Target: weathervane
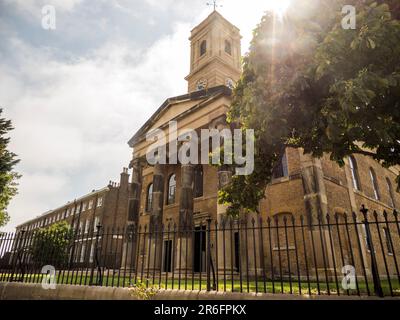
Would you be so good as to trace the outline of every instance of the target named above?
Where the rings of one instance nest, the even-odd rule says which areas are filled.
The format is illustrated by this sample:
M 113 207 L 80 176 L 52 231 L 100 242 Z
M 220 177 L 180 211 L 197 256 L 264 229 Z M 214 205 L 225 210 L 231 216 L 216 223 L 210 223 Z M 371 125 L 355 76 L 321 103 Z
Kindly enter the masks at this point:
M 210 4 L 208 1 L 207 6 L 213 6 L 214 10 L 215 12 L 218 7 L 223 7 L 222 5 L 218 5 L 217 2 L 217 0 L 213 0 L 212 4 L 211 2 Z

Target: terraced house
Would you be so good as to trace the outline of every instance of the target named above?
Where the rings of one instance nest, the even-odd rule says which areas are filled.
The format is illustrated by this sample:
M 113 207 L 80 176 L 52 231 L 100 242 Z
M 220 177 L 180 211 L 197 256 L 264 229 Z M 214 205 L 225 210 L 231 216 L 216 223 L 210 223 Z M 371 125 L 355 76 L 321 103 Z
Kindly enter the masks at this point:
M 97 226 L 101 226 L 102 230 L 116 230 L 123 227 L 127 219 L 128 211 L 128 201 L 131 188 L 130 187 L 128 169 L 124 168 L 121 174 L 119 183 L 110 181 L 108 185 L 103 188 L 93 191 L 85 195 L 67 203 L 57 208 L 44 213 L 37 217 L 22 224 L 17 227 L 17 233 L 23 230 L 28 232 L 47 228 L 54 224 L 64 221 L 70 225 L 76 236 L 76 240 L 77 244 L 74 248 L 73 261 L 76 264 L 83 264 L 93 261 L 94 249 L 94 241 L 88 241 L 88 236 L 90 239 L 95 236 L 97 231 Z M 114 257 L 116 252 L 107 252 L 107 256 Z M 120 249 L 117 258 L 121 259 Z

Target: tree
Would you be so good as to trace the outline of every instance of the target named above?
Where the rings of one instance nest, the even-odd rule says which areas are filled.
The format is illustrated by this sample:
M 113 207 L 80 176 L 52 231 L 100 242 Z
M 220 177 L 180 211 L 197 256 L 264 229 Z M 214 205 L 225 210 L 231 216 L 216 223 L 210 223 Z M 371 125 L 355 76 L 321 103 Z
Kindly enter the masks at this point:
M 73 238 L 73 230 L 67 222 L 63 221 L 44 229 L 39 229 L 33 236 L 33 241 L 29 248 L 29 252 L 33 262 L 43 266 L 44 265 L 52 265 L 56 267 L 64 265 L 68 262 L 70 245 Z
M 255 172 L 249 176 L 235 176 L 230 185 L 219 193 L 219 202 L 229 205 L 228 213 L 237 215 L 242 209 L 256 212 L 260 200 L 264 197 L 267 184 L 271 181 L 271 173 L 280 158 L 285 147 L 303 148 L 305 153 L 319 158 L 328 153 L 332 160 L 343 166 L 345 157 L 356 153 L 370 156 L 386 167 L 400 165 L 400 30 L 398 1 L 346 0 L 299 0 L 294 2 L 285 16 L 281 19 L 268 12 L 255 30 L 250 50 L 244 59 L 243 74 L 234 91 L 233 101 L 227 119 L 245 128 L 254 129 L 256 141 Z M 356 9 L 356 30 L 345 30 L 342 26 L 342 9 L 344 5 L 354 5 Z
M 0 227 L 5 225 L 9 220 L 9 215 L 7 211 L 7 208 L 11 200 L 17 193 L 17 185 L 16 181 L 20 178 L 19 174 L 13 171 L 15 166 L 20 161 L 16 159 L 17 155 L 7 150 L 10 139 L 7 135 L 13 129 L 11 121 L 0 117 Z M 0 115 L 4 111 L 0 108 Z

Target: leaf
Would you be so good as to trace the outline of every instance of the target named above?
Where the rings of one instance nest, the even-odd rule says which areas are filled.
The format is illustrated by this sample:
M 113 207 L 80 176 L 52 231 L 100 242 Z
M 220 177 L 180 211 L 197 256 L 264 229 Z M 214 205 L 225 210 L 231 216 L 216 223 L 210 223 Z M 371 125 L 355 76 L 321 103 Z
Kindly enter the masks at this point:
M 368 41 L 370 48 L 375 49 L 376 47 L 376 43 L 370 38 L 368 38 Z

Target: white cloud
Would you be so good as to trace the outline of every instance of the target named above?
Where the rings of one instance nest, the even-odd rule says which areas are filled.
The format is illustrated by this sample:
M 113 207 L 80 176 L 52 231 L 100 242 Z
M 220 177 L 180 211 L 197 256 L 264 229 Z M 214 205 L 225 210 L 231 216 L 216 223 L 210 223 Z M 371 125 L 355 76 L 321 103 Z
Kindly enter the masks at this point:
M 0 21 L 2 46 L 9 50 L 0 52 L 0 75 L 2 82 L 0 89 L 0 105 L 5 108 L 5 116 L 11 119 L 16 129 L 12 134 L 11 148 L 22 160 L 17 170 L 24 175 L 20 182 L 19 194 L 12 202 L 9 209 L 13 221 L 5 229 L 10 230 L 22 222 L 96 188 L 103 187 L 110 178 L 117 179 L 122 166 L 126 166 L 130 159 L 130 150 L 126 143 L 131 137 L 167 97 L 186 93 L 187 87 L 184 77 L 189 73 L 189 31 L 212 11 L 202 3 L 194 3 L 181 0 L 173 1 L 144 0 L 149 8 L 158 14 L 150 15 L 145 23 L 157 26 L 157 18 L 191 20 L 190 24 L 175 24 L 172 32 L 156 41 L 148 48 L 135 44 L 135 35 L 140 35 L 140 26 L 130 31 L 132 39 L 117 32 L 119 24 L 109 25 L 118 21 L 118 13 L 114 12 L 109 16 L 84 16 L 95 13 L 97 8 L 81 13 L 78 9 L 81 4 L 92 6 L 88 1 L 78 0 L 4 0 L 8 4 L 13 3 L 19 10 L 14 13 L 22 16 L 36 26 L 42 5 L 53 4 L 60 11 L 70 14 L 71 20 L 66 19 L 57 29 L 57 33 L 40 34 L 48 45 L 63 36 L 71 41 L 66 43 L 79 49 L 82 39 L 89 39 L 96 32 L 104 33 L 106 39 L 102 45 L 89 51 L 85 49 L 83 54 L 66 47 L 68 59 L 59 56 L 61 48 L 40 46 L 37 41 L 22 41 L 21 33 L 31 34 L 26 30 L 14 30 L 12 26 Z M 252 32 L 272 0 L 249 0 L 244 4 L 238 1 L 222 1 L 224 7 L 219 10 L 226 18 L 241 29 L 243 52 L 247 51 Z M 142 16 L 144 1 L 118 0 L 107 2 L 118 11 L 128 13 L 132 18 Z
M 43 212 L 68 200 L 70 195 L 81 196 L 81 192 L 88 192 L 94 188 L 105 186 L 110 178 L 117 178 L 122 167 L 128 164 L 131 152 L 127 144 L 128 140 L 167 97 L 184 93 L 187 89 L 184 77 L 188 72 L 189 62 L 188 25 L 177 24 L 172 35 L 162 38 L 147 49 L 138 49 L 126 42 L 110 42 L 75 61 L 63 62 L 55 59 L 51 50 L 43 50 L 34 48 L 15 39 L 10 39 L 9 44 L 15 53 L 18 68 L 11 68 L 0 62 L 0 74 L 5 81 L 0 89 L 0 103 L 5 107 L 5 116 L 12 119 L 15 129 L 12 135 L 11 149 L 23 160 L 17 169 L 23 174 L 20 184 L 20 195 L 15 198 L 10 207 L 12 222 L 6 227 L 9 229 L 38 213 Z
M 36 17 L 40 16 L 42 7 L 46 5 L 51 5 L 55 7 L 58 12 L 70 12 L 74 10 L 77 6 L 83 2 L 83 0 L 2 0 L 7 4 L 11 4 L 15 5 L 18 10 Z

